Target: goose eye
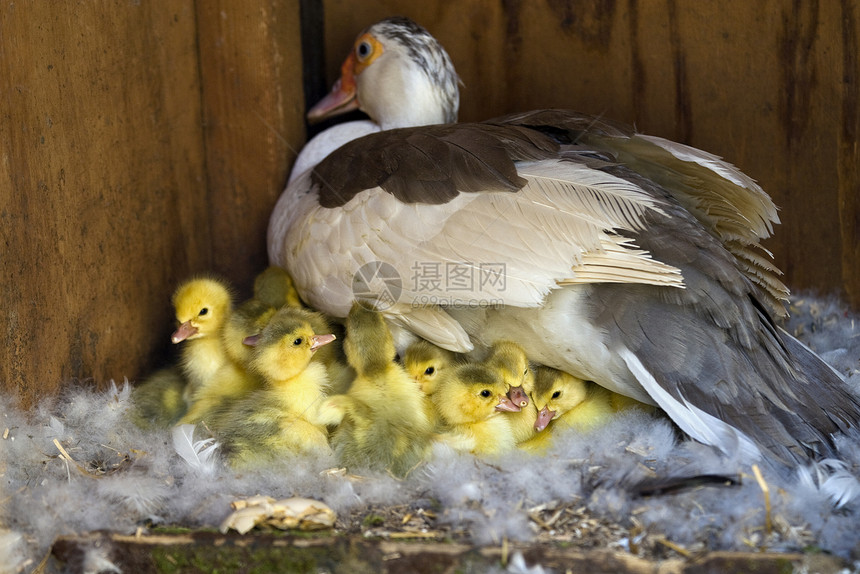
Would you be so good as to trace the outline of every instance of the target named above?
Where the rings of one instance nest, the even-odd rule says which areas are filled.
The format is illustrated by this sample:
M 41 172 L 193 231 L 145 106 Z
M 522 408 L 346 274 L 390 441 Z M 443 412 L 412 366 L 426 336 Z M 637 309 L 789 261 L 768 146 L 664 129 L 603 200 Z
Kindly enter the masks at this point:
M 486 398 L 491 396 L 492 394 L 490 390 L 486 389 L 485 389 L 480 392 L 480 396 Z
M 361 41 L 356 47 L 356 55 L 359 61 L 362 62 L 370 56 L 372 52 L 372 48 L 371 44 L 367 41 Z
M 303 342 L 303 338 L 299 337 L 293 341 L 293 345 L 296 346 L 298 346 L 302 344 Z
M 430 375 L 434 374 L 435 370 L 436 369 L 432 366 L 431 366 L 427 368 L 424 373 L 426 375 Z
M 561 391 L 556 391 L 552 394 L 552 398 L 555 399 L 559 398 L 561 395 Z
M 198 316 L 203 316 L 208 314 L 208 308 L 203 307 L 200 311 L 199 310 Z

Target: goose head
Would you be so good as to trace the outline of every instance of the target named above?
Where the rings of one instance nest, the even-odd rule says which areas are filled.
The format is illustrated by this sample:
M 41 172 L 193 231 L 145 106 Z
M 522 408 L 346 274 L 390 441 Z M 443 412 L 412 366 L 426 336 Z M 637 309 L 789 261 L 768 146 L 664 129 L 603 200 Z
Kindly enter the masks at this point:
M 456 122 L 459 103 L 459 79 L 447 52 L 426 30 L 407 18 L 395 17 L 380 21 L 359 34 L 350 53 L 341 66 L 341 75 L 328 95 L 308 112 L 308 118 L 312 123 L 356 109 L 363 111 L 384 130 L 405 127 Z

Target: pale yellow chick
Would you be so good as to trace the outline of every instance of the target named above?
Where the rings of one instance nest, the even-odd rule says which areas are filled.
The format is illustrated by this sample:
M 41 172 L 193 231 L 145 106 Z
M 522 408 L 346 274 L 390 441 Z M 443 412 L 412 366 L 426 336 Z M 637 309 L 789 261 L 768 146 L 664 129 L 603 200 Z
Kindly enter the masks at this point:
M 254 287 L 254 298 L 276 309 L 286 306 L 299 308 L 303 306 L 293 281 L 288 272 L 278 266 L 270 266 L 255 278 Z
M 515 448 L 516 440 L 508 413 L 513 406 L 507 396 L 507 386 L 499 376 L 485 365 L 477 363 L 468 363 L 448 370 L 439 381 L 432 398 L 443 425 L 440 437 L 442 441 L 457 450 L 480 455 L 497 455 Z
M 422 340 L 410 345 L 403 354 L 402 361 L 405 369 L 417 384 L 425 397 L 423 403 L 429 419 L 435 424 L 437 419 L 435 407 L 430 399 L 440 377 L 446 370 L 453 367 L 457 361 L 455 353 L 441 348 L 426 341 Z
M 329 453 L 328 432 L 319 415 L 319 409 L 328 392 L 328 376 L 323 363 L 312 360 L 317 351 L 336 339 L 332 333 L 316 333 L 311 324 L 316 318 L 317 313 L 297 308 L 285 307 L 274 314 L 260 335 L 249 337 L 248 343 L 253 349 L 250 365 L 253 372 L 263 380 L 263 387 L 218 412 L 213 419 L 212 427 L 225 445 L 225 450 L 234 466 L 248 466 L 306 453 Z
M 158 370 L 142 382 L 134 387 L 132 395 L 134 407 L 132 413 L 132 419 L 140 428 L 168 428 L 177 422 L 187 409 L 187 404 L 183 396 L 187 382 L 177 367 L 170 367 Z
M 538 411 L 534 404 L 529 399 L 529 391 L 534 385 L 534 375 L 531 369 L 525 351 L 516 343 L 509 341 L 498 341 L 492 346 L 484 364 L 503 380 L 508 389 L 508 397 L 518 410 L 507 413 L 517 442 L 521 443 L 532 438 L 537 432 L 534 425 L 538 415 Z
M 224 401 L 233 400 L 259 387 L 258 379 L 251 376 L 230 359 L 222 340 L 222 332 L 232 313 L 232 300 L 230 290 L 225 282 L 210 278 L 198 278 L 183 283 L 174 294 L 173 299 L 177 319 L 180 324 L 171 339 L 175 343 L 184 342 L 180 364 L 182 372 L 188 382 L 184 395 L 189 410 L 178 420 L 178 424 L 203 422 Z
M 332 445 L 340 463 L 350 468 L 373 468 L 386 470 L 396 477 L 405 477 L 424 460 L 429 445 L 432 424 L 422 406 L 423 394 L 401 365 L 395 361 L 396 352 L 392 336 L 381 314 L 355 303 L 346 320 L 346 338 L 343 346 L 347 360 L 357 374 L 347 393 L 333 396 L 326 400 L 322 409 L 323 416 L 328 424 L 338 425 L 332 436 Z
M 291 278 L 285 270 L 272 266 L 263 271 L 254 280 L 254 296 L 240 304 L 233 310 L 222 331 L 222 341 L 229 358 L 242 367 L 246 367 L 251 355 L 251 348 L 243 343 L 245 338 L 260 333 L 274 313 L 283 306 L 302 307 L 299 297 Z
M 534 438 L 520 446 L 535 451 L 542 451 L 551 444 L 553 433 L 563 428 L 575 428 L 581 431 L 587 431 L 605 422 L 614 412 L 611 401 L 613 393 L 595 383 L 575 377 L 567 373 L 545 366 L 537 367 L 532 394 L 533 401 L 539 412 L 534 427 L 538 433 Z
M 229 360 L 221 342 L 221 331 L 228 320 L 232 311 L 232 297 L 230 289 L 225 282 L 212 278 L 197 278 L 182 283 L 175 292 L 172 299 L 178 326 L 170 340 L 175 344 L 185 342 L 181 354 L 181 369 L 189 384 L 186 395 L 186 399 L 206 382 Z
M 252 298 L 237 306 L 232 312 L 221 333 L 222 344 L 229 359 L 239 366 L 247 369 L 252 353 L 252 347 L 244 343 L 245 338 L 261 333 L 271 318 L 276 312 L 275 308 L 257 299 Z
M 455 365 L 457 359 L 455 353 L 432 344 L 427 341 L 421 340 L 410 345 L 403 354 L 402 361 L 406 370 L 419 385 L 420 389 L 427 395 L 431 395 L 434 391 L 440 376 L 447 368 Z

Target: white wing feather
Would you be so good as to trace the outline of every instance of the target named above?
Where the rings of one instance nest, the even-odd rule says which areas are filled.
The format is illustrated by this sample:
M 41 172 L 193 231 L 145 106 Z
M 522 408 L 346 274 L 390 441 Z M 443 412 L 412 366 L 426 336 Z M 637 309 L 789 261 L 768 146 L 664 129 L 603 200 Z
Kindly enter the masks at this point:
M 212 438 L 203 439 L 194 441 L 194 433 L 197 425 L 189 424 L 184 424 L 173 427 L 172 434 L 173 445 L 176 451 L 196 473 L 203 475 L 210 475 L 216 473 L 218 460 L 216 454 L 220 445 Z

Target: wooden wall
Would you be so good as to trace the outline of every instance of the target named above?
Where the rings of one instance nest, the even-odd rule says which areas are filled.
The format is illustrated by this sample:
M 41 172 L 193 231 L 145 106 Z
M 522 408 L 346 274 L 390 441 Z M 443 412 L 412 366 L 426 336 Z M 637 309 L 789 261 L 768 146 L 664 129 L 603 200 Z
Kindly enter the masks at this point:
M 304 142 L 303 97 L 297 78 L 301 73 L 298 0 L 177 2 L 5 3 L 0 10 L 0 212 L 2 290 L 0 300 L 6 335 L 0 346 L 0 392 L 19 394 L 26 405 L 71 379 L 137 379 L 166 353 L 173 322 L 169 299 L 177 282 L 196 272 L 217 272 L 247 289 L 254 272 L 265 267 L 265 227 L 269 213 L 284 183 L 296 149 Z
M 138 379 L 170 350 L 167 341 L 172 325 L 169 297 L 177 282 L 193 273 L 212 271 L 228 277 L 246 294 L 252 275 L 265 265 L 265 224 L 296 152 L 305 139 L 300 11 L 323 13 L 324 25 L 304 29 L 305 45 L 324 53 L 325 73 L 309 93 L 323 93 L 359 29 L 393 13 L 411 16 L 439 37 L 451 55 L 464 82 L 461 120 L 468 121 L 535 107 L 569 107 L 634 123 L 641 131 L 675 139 L 720 154 L 758 179 L 780 204 L 783 223 L 770 245 L 792 288 L 838 292 L 860 309 L 860 210 L 858 194 L 858 101 L 860 9 L 854 0 L 797 2 L 790 0 L 684 2 L 677 0 L 470 0 L 417 3 L 410 0 L 234 0 L 126 2 L 105 0 L 93 3 L 5 3 L 0 11 L 0 302 L 6 335 L 0 346 L 0 392 L 20 394 L 26 404 L 73 379 Z

